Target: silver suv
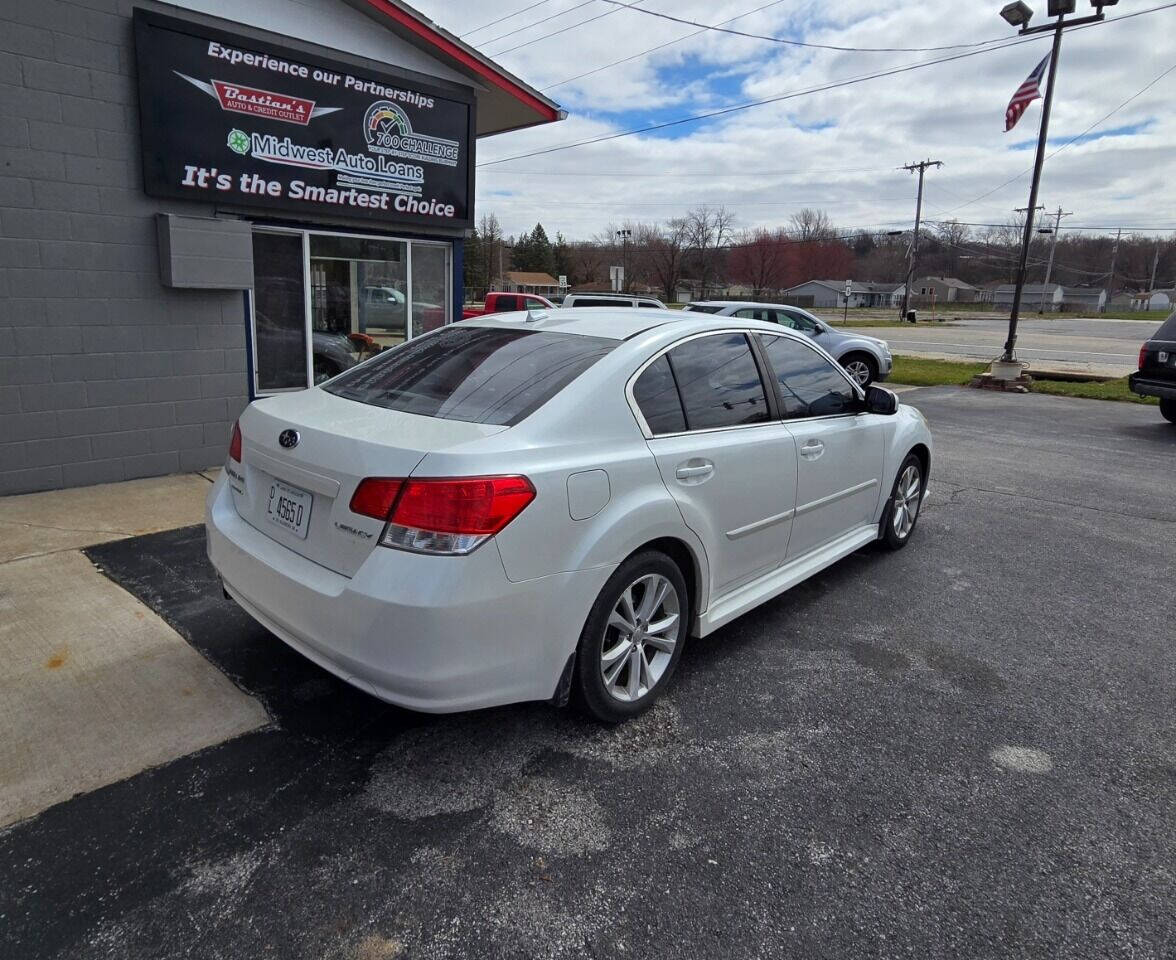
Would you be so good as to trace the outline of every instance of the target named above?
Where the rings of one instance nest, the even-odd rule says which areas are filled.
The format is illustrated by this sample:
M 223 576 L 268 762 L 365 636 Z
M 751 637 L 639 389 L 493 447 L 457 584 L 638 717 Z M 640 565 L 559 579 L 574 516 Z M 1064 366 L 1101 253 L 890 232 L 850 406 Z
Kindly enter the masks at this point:
M 804 334 L 814 339 L 845 368 L 858 384 L 864 387 L 873 382 L 886 380 L 892 369 L 892 358 L 887 342 L 877 338 L 835 330 L 817 317 L 796 306 L 750 302 L 714 301 L 700 301 L 688 304 L 683 310 L 775 323 Z
M 568 294 L 561 303 L 561 307 L 569 308 L 574 307 L 629 307 L 667 309 L 666 305 L 655 297 L 624 294 L 590 293 Z

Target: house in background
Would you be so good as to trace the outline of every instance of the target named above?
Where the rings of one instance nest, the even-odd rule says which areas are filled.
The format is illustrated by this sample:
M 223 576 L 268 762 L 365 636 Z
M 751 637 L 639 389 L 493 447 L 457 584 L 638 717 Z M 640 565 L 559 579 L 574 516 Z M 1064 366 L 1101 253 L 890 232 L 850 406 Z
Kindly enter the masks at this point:
M 1169 288 L 1142 292 L 1132 295 L 1130 309 L 1138 311 L 1170 311 L 1176 303 L 1176 289 Z
M 956 302 L 963 303 L 972 303 L 978 301 L 980 292 L 976 287 L 956 278 L 948 277 L 924 277 L 915 281 L 913 285 L 914 296 L 921 299 L 925 298 L 929 300 L 933 298 L 936 303 Z
M 521 293 L 530 293 L 549 297 L 558 295 L 560 291 L 558 280 L 545 272 L 533 272 L 507 271 L 503 285 L 504 292 Z
M 1060 284 L 1028 284 L 1024 286 L 1020 311 L 1025 312 L 1043 309 L 1047 312 L 1058 312 L 1061 308 L 1064 297 L 1064 289 Z M 1015 288 L 1015 284 L 1002 284 L 995 289 L 993 297 L 993 305 L 995 309 L 1011 310 Z
M 1065 309 L 1080 312 L 1100 313 L 1105 309 L 1107 301 L 1107 293 L 1105 289 L 1092 287 L 1065 287 L 1063 293 L 1063 304 Z
M 786 302 L 795 302 L 799 305 L 809 305 L 817 309 L 831 309 L 844 308 L 846 304 L 845 292 L 846 280 L 811 280 L 782 291 Z M 868 307 L 890 307 L 895 289 L 895 283 L 852 282 L 848 306 L 851 308 Z

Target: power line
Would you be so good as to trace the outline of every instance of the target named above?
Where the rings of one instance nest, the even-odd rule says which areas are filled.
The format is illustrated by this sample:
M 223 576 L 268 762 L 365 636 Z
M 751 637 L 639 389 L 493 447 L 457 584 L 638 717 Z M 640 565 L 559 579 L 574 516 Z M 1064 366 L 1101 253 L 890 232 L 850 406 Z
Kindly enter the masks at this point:
M 577 5 L 550 15 L 541 19 L 516 28 L 489 40 L 479 41 L 479 46 L 485 46 L 496 42 L 552 20 L 581 8 L 595 2 L 595 0 L 584 0 Z
M 471 35 L 489 27 L 505 21 L 551 1 L 549 0 L 537 0 L 537 2 L 532 3 L 527 6 L 479 26 L 459 35 L 463 39 Z
M 503 50 L 498 51 L 492 56 L 500 57 L 546 39 L 572 30 L 592 22 L 612 15 L 620 11 L 615 7 L 604 12 L 569 25 Z M 638 4 L 646 0 L 637 0 Z
M 722 24 L 710 25 L 664 13 L 637 8 L 635 4 L 618 0 L 604 0 L 604 2 L 634 10 L 639 13 L 685 25 L 700 27 L 705 31 L 719 32 L 745 38 L 754 39 L 785 45 L 842 52 L 875 53 L 914 52 L 940 52 L 950 50 L 976 48 L 1000 42 L 1008 37 L 999 37 L 975 42 L 942 46 L 922 47 L 889 47 L 867 48 L 815 43 L 747 32 L 725 28 Z
M 631 55 L 619 59 L 599 67 L 555 83 L 543 88 L 544 93 L 555 88 L 599 73 L 618 65 L 643 57 L 660 50 L 707 32 L 707 29 L 700 29 Z M 724 26 L 735 21 L 781 3 L 784 0 L 772 0 L 772 1 L 723 21 L 716 26 Z
M 755 101 L 748 102 L 704 113 L 559 145 L 509 157 L 486 161 L 476 164 L 480 168 L 612 140 L 739 112 L 756 107 L 850 86 L 858 83 L 900 74 L 935 65 L 980 55 L 1035 41 L 1037 37 L 1013 39 L 1000 46 L 991 46 L 981 49 L 892 68 Z

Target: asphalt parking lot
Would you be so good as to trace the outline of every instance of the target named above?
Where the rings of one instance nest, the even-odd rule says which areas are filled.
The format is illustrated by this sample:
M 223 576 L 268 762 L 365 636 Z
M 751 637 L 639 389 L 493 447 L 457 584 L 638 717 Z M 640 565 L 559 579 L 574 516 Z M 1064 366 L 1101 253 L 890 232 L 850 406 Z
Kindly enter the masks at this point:
M 86 551 L 114 581 L 137 594 L 271 714 L 270 726 L 69 801 L 0 833 L 0 955 L 8 957 L 228 958 L 549 957 L 1171 957 L 1176 934 L 1176 660 L 1172 572 L 1176 567 L 1176 433 L 1152 407 L 937 388 L 903 394 L 929 416 L 937 443 L 932 494 L 910 548 L 893 555 L 870 547 L 686 650 L 670 694 L 647 716 L 622 728 L 602 729 L 540 704 L 442 718 L 406 713 L 356 693 L 290 652 L 219 595 L 197 527 L 114 542 Z

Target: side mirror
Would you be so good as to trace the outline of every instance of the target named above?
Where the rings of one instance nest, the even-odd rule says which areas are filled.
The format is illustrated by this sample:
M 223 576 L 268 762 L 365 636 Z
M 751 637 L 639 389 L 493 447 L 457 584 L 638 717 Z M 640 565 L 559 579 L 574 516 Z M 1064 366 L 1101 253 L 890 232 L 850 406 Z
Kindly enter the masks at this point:
M 892 391 L 876 385 L 871 385 L 866 388 L 865 395 L 865 412 L 884 415 L 892 415 L 897 413 L 899 404 L 898 397 Z

